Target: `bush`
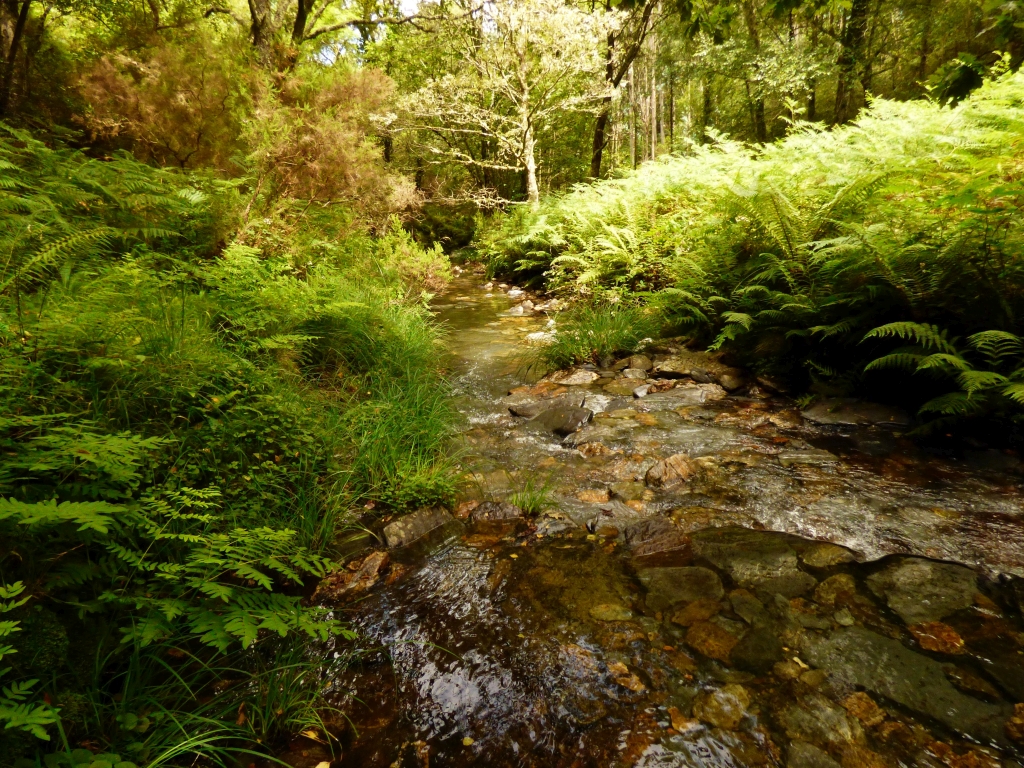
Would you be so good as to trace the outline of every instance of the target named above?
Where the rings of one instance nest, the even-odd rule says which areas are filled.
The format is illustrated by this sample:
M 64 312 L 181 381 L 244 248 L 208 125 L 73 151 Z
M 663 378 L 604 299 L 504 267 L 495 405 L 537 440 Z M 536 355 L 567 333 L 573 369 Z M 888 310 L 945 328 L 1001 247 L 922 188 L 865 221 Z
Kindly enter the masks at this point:
M 616 354 L 637 352 L 641 342 L 657 334 L 659 326 L 655 313 L 642 307 L 631 304 L 600 304 L 586 303 L 573 308 L 558 317 L 554 341 L 541 349 L 540 356 L 544 362 L 557 368 L 583 361 L 596 362 Z

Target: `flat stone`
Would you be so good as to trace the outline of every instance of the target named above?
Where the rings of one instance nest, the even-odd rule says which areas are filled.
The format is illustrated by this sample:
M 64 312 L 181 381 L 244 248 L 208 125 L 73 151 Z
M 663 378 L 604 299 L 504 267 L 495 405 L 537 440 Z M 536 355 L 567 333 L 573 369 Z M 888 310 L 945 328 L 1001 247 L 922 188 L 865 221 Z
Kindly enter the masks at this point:
M 941 622 L 928 622 L 907 627 L 922 649 L 934 652 L 950 655 L 957 655 L 965 653 L 965 643 L 961 636 L 950 626 Z
M 397 548 L 408 545 L 437 528 L 453 520 L 452 516 L 443 509 L 436 507 L 427 507 L 418 510 L 395 521 L 388 524 L 384 529 L 385 540 L 389 548 Z
M 498 522 L 514 520 L 522 518 L 524 514 L 522 509 L 515 505 L 508 502 L 497 502 L 490 501 L 480 503 L 471 513 L 471 519 L 476 522 Z
M 556 383 L 566 386 L 583 386 L 588 385 L 601 378 L 597 372 L 586 370 L 577 370 L 564 377 L 560 378 Z
M 610 501 L 610 495 L 608 489 L 603 488 L 601 489 L 582 489 L 576 492 L 576 497 L 581 501 L 591 503 L 602 503 Z
M 642 483 L 631 481 L 624 481 L 611 484 L 609 490 L 612 496 L 623 501 L 644 500 L 645 496 L 648 492 L 646 486 Z
M 577 448 L 584 444 L 593 443 L 606 443 L 616 440 L 619 436 L 616 430 L 608 425 L 602 424 L 596 425 L 592 423 L 575 432 L 570 434 L 562 441 L 562 445 L 571 448 Z
M 676 611 L 672 618 L 672 622 L 681 626 L 688 627 L 698 623 L 707 621 L 716 615 L 721 611 L 721 603 L 715 600 L 701 599 L 688 604 L 680 610 Z
M 715 623 L 708 621 L 696 623 L 690 626 L 686 634 L 686 641 L 689 646 L 703 655 L 726 663 L 730 661 L 730 655 L 739 640 L 733 633 Z
M 725 593 L 720 579 L 714 571 L 701 567 L 659 567 L 643 569 L 639 573 L 639 578 L 647 590 L 646 606 L 653 611 L 660 611 L 682 602 L 690 602 L 701 599 L 721 600 Z
M 716 727 L 731 730 L 736 729 L 746 715 L 746 711 L 750 704 L 750 695 L 743 686 L 736 684 L 729 684 L 720 689 L 708 691 L 702 691 L 697 697 L 693 705 L 693 715 L 701 721 Z
M 633 396 L 634 391 L 637 387 L 637 379 L 623 378 L 621 379 L 615 379 L 609 382 L 603 387 L 603 391 L 610 395 L 621 397 L 628 397 Z
M 909 650 L 896 640 L 884 637 L 861 627 L 839 629 L 826 638 L 808 633 L 804 640 L 804 654 L 811 663 L 830 672 L 831 676 L 843 685 L 859 687 L 914 711 L 932 718 L 959 732 L 976 739 L 1004 742 L 1003 725 L 1008 716 L 1008 707 L 983 702 L 964 694 L 954 688 L 944 675 L 942 665 L 927 657 Z
M 790 467 L 804 465 L 816 466 L 834 463 L 838 461 L 838 457 L 828 451 L 812 448 L 801 450 L 785 450 L 778 453 L 777 458 L 780 464 L 784 467 Z
M 645 476 L 645 481 L 648 486 L 669 489 L 677 487 L 685 483 L 695 476 L 700 471 L 700 465 L 688 456 L 680 453 L 658 462 L 648 470 Z
M 840 764 L 834 760 L 824 751 L 813 745 L 802 741 L 792 741 L 789 745 L 787 752 L 787 768 L 841 768 Z
M 627 379 L 640 380 L 644 380 L 647 378 L 647 374 L 645 370 L 636 368 L 627 368 L 621 374 Z
M 630 525 L 624 532 L 625 541 L 630 547 L 634 556 L 639 557 L 670 551 L 685 550 L 689 545 L 690 541 L 688 536 L 681 530 L 664 517 L 652 517 Z
M 755 626 L 766 626 L 770 624 L 770 617 L 763 604 L 751 593 L 744 589 L 738 589 L 729 593 L 729 598 L 734 612 L 750 625 Z
M 543 412 L 552 408 L 576 405 L 579 403 L 579 398 L 572 398 L 566 395 L 546 399 L 528 400 L 521 402 L 513 402 L 507 406 L 510 413 L 513 415 L 529 419 L 533 419 Z
M 816 568 L 828 568 L 841 564 L 855 561 L 856 557 L 852 551 L 843 547 L 829 543 L 823 543 L 812 546 L 801 553 L 800 560 L 808 566 Z
M 888 406 L 851 399 L 837 398 L 828 398 L 816 402 L 801 413 L 805 419 L 819 425 L 842 425 L 846 426 L 867 425 L 886 425 L 902 427 L 911 425 L 911 418 L 902 410 Z
M 958 610 L 970 607 L 974 601 L 974 594 L 978 592 L 977 575 L 970 569 L 963 566 L 913 557 L 898 559 L 867 578 L 868 587 L 878 596 L 884 598 L 889 607 L 898 614 L 909 625 L 939 620 Z
M 624 606 L 616 604 L 599 604 L 591 608 L 589 612 L 590 616 L 596 620 L 610 622 L 620 622 L 629 621 L 635 618 L 633 612 Z

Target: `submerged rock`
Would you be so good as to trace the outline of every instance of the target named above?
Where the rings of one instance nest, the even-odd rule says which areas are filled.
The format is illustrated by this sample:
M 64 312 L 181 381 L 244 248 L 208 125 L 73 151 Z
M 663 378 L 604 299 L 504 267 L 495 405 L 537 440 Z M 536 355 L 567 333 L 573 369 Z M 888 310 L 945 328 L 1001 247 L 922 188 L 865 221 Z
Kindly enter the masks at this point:
M 787 751 L 787 768 L 841 768 L 840 764 L 831 758 L 827 753 L 815 746 L 803 741 L 792 741 Z
M 934 561 L 922 558 L 910 557 L 899 559 L 867 578 L 868 587 L 878 596 L 909 625 L 937 621 L 958 610 L 970 607 L 978 590 L 976 573 L 970 569 L 959 565 Z
M 514 402 L 508 406 L 509 412 L 513 415 L 530 419 L 533 419 L 545 411 L 553 408 L 571 406 L 578 404 L 581 398 L 571 397 L 567 395 L 561 395 L 549 399 L 529 400 L 518 402 Z
M 841 744 L 853 741 L 859 734 L 859 725 L 852 722 L 844 710 L 819 693 L 813 692 L 786 706 L 778 715 L 779 724 L 790 738 L 820 744 L 836 743 Z
M 686 534 L 664 517 L 653 517 L 634 523 L 624 530 L 625 540 L 632 550 L 633 555 L 637 557 L 684 549 L 689 546 L 690 540 Z
M 775 632 L 762 626 L 758 626 L 747 633 L 733 648 L 730 657 L 730 662 L 737 667 L 758 674 L 766 674 L 771 671 L 775 664 L 783 659 L 783 647 Z
M 795 597 L 808 591 L 816 585 L 816 579 L 798 568 L 796 552 L 789 546 L 784 537 L 774 534 L 733 527 L 703 530 L 692 534 L 694 554 L 705 559 L 728 573 L 738 584 L 771 594 L 779 593 L 787 597 Z
M 695 476 L 700 471 L 700 464 L 685 454 L 680 453 L 658 462 L 648 470 L 645 476 L 645 481 L 648 486 L 670 489 L 680 486 Z
M 443 509 L 436 507 L 427 507 L 418 510 L 404 517 L 385 526 L 384 533 L 388 547 L 393 549 L 408 545 L 435 529 L 453 520 L 452 516 Z
M 746 715 L 751 700 L 748 692 L 743 686 L 736 684 L 729 684 L 720 689 L 701 692 L 693 703 L 693 715 L 701 721 L 716 727 L 734 731 Z
M 639 573 L 639 578 L 647 590 L 647 605 L 650 610 L 657 611 L 663 610 L 681 602 L 690 602 L 701 599 L 721 600 L 725 593 L 720 579 L 714 571 L 701 567 L 660 567 L 643 569 Z
M 986 703 L 955 690 L 944 674 L 941 664 L 906 648 L 899 642 L 859 627 L 838 630 L 827 637 L 808 634 L 805 640 L 804 654 L 811 663 L 828 671 L 833 677 L 849 687 L 857 686 L 938 721 L 951 728 L 974 738 L 990 741 L 1004 741 L 1003 726 L 1009 714 L 1007 707 Z

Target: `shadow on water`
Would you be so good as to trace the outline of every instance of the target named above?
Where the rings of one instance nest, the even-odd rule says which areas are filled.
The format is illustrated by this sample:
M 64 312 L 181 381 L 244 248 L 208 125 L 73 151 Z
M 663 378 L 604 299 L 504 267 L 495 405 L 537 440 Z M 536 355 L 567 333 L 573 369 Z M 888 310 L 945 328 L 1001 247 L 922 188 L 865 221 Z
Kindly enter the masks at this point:
M 412 545 L 393 552 L 388 582 L 337 609 L 362 635 L 360 645 L 374 647 L 337 682 L 337 698 L 353 724 L 344 735 L 342 766 L 694 767 L 787 766 L 798 768 L 909 766 L 964 768 L 1024 765 L 1024 675 L 1024 644 L 1020 475 L 935 460 L 889 429 L 832 430 L 809 426 L 785 400 L 730 397 L 709 403 L 678 399 L 673 390 L 636 401 L 590 387 L 572 391 L 599 413 L 584 429 L 602 449 L 581 450 L 508 414 L 504 396 L 522 383 L 521 362 L 531 336 L 548 330 L 548 317 L 504 315 L 512 301 L 461 279 L 437 305 L 438 316 L 450 328 L 457 402 L 465 420 L 462 441 L 470 498 L 499 499 L 532 476 L 550 479 L 553 507 L 536 519 L 455 520 Z M 699 462 L 699 472 L 681 489 L 650 488 L 641 481 L 652 463 L 681 452 Z

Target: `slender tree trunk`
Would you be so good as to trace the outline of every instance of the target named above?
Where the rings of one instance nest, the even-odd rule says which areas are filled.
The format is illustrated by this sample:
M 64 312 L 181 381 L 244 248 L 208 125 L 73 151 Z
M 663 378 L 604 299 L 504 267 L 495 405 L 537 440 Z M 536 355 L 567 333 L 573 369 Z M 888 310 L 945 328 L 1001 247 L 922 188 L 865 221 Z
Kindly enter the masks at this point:
M 3 74 L 3 80 L 0 86 L 0 116 L 6 116 L 8 112 L 18 52 L 28 17 L 31 0 L 23 0 L 16 22 L 9 50 L 7 51 Z
M 845 23 L 841 41 L 841 48 L 837 63 L 838 75 L 837 79 L 835 108 L 833 118 L 833 124 L 842 124 L 850 121 L 855 116 L 857 108 L 855 97 L 855 82 L 858 78 L 858 69 L 862 64 L 863 46 L 866 33 L 870 0 L 852 0 L 850 11 Z
M 307 26 L 309 13 L 312 9 L 315 0 L 297 0 L 296 14 L 291 35 L 292 44 L 297 47 L 303 42 Z
M 623 78 L 630 69 L 645 40 L 650 27 L 650 20 L 656 4 L 653 0 L 646 0 L 638 26 L 636 37 L 624 52 L 623 57 L 616 68 L 614 60 L 614 51 L 616 40 L 614 34 L 609 34 L 606 52 L 606 82 L 615 89 L 620 85 Z M 602 100 L 602 108 L 597 117 L 592 145 L 590 176 L 595 179 L 600 176 L 603 152 L 605 145 L 612 100 L 610 95 Z M 609 0 L 605 6 L 608 11 L 612 8 Z
M 655 71 L 652 65 L 650 76 L 650 145 L 649 158 L 652 160 L 656 159 L 658 134 L 657 130 L 658 116 L 658 103 Z
M 669 81 L 668 108 L 668 145 L 670 153 L 674 148 L 674 126 L 675 122 L 674 101 L 674 75 L 670 70 Z
M 539 188 L 537 178 L 537 165 L 535 155 L 536 144 L 532 124 L 528 121 L 525 126 L 523 144 L 527 199 L 532 208 L 536 208 L 539 204 Z
M 767 129 L 765 119 L 765 108 L 763 96 L 759 93 L 751 94 L 751 88 L 749 78 L 746 82 L 746 87 L 751 106 L 751 114 L 755 139 L 759 143 L 767 142 Z M 753 48 L 756 54 L 760 54 L 761 46 L 756 15 L 752 0 L 744 0 L 742 5 L 745 24 Z
M 706 72 L 702 79 L 701 86 L 702 104 L 700 122 L 699 140 L 702 145 L 708 142 L 708 135 L 707 130 L 711 122 L 711 116 L 713 104 L 710 78 Z

